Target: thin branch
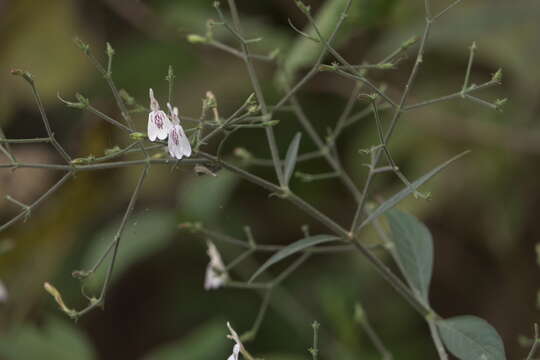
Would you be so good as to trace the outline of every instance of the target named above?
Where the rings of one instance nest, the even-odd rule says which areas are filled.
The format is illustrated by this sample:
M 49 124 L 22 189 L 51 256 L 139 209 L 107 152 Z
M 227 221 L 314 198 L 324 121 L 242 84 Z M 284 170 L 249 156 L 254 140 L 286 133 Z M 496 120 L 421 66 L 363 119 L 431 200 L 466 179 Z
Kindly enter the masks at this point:
M 419 301 L 397 276 L 378 258 L 372 253 L 370 249 L 353 238 L 353 234 L 349 232 L 327 216 L 311 205 L 290 191 L 285 191 L 280 187 L 246 171 L 206 153 L 200 152 L 199 155 L 206 159 L 218 162 L 225 168 L 236 173 L 236 174 L 249 181 L 262 187 L 291 202 L 310 216 L 331 230 L 337 235 L 347 241 L 351 242 L 354 247 L 362 254 L 363 254 L 385 280 L 401 295 L 412 305 L 414 309 L 424 316 L 432 312 L 426 305 Z
M 44 138 L 14 139 L 0 138 L 0 143 L 7 144 L 14 144 L 35 143 L 46 143 L 51 142 L 51 139 L 47 137 L 48 138 Z
M 355 74 L 352 74 L 348 72 L 342 70 L 336 69 L 335 73 L 343 77 L 362 82 L 379 95 L 394 108 L 398 105 L 390 98 L 380 89 L 363 76 Z
M 433 316 L 428 315 L 426 318 L 430 331 L 431 336 L 435 345 L 440 360 L 448 360 L 448 355 L 445 348 L 443 344 L 437 327 L 435 321 L 435 317 Z
M 526 360 L 532 360 L 538 348 L 540 343 L 540 339 L 538 323 L 537 325 L 535 322 L 534 327 L 534 335 L 533 344 L 527 357 Z
M 496 81 L 491 80 L 483 84 L 476 86 L 472 86 L 458 92 L 453 93 L 448 95 L 437 98 L 432 99 L 413 104 L 403 107 L 403 111 L 408 111 L 419 108 L 424 107 L 436 103 L 443 102 L 458 98 L 465 98 L 468 94 L 491 87 L 500 84 Z
M 112 70 L 111 68 L 107 71 L 89 49 L 84 53 L 87 55 L 98 71 L 105 79 L 111 91 L 123 118 L 126 122 L 129 129 L 133 129 L 133 124 L 130 113 L 127 109 L 125 104 L 112 78 Z M 112 55 L 109 56 L 110 68 L 112 65 Z
M 393 358 L 391 353 L 384 344 L 380 337 L 374 329 L 369 321 L 368 317 L 362 306 L 358 302 L 355 308 L 355 318 L 369 338 L 376 350 L 380 353 L 382 360 L 392 360 Z
M 438 19 L 455 6 L 462 2 L 462 0 L 456 0 L 444 9 L 434 16 L 432 17 L 432 21 L 434 21 Z
M 355 184 L 342 167 L 337 157 L 332 156 L 327 145 L 322 140 L 313 127 L 311 123 L 303 111 L 295 95 L 292 95 L 289 101 L 293 108 L 294 113 L 308 134 L 315 143 L 322 155 L 335 172 L 337 173 L 340 179 L 354 197 L 355 199 L 360 200 L 361 194 Z
M 267 106 L 255 69 L 251 60 L 249 49 L 247 43 L 242 40 L 242 33 L 240 20 L 235 0 L 228 0 L 235 30 L 240 36 L 240 42 L 242 50 L 244 54 L 244 60 L 248 73 L 250 79 L 263 115 L 264 116 L 271 116 L 267 108 Z M 280 159 L 279 152 L 275 138 L 274 132 L 272 127 L 265 127 L 265 131 L 273 162 L 274 162 L 274 167 L 278 181 L 282 187 L 285 183 L 284 182 L 283 168 L 279 165 Z
M 388 144 L 402 112 L 403 108 L 418 72 L 419 67 L 423 60 L 424 50 L 430 31 L 432 23 L 431 19 L 426 19 L 426 23 L 415 62 L 412 69 L 407 82 L 405 86 L 398 106 L 394 109 L 394 113 L 388 129 L 384 137 L 383 143 Z M 357 207 L 351 226 L 351 231 L 356 232 L 361 216 L 364 211 L 365 199 L 363 203 Z M 372 163 L 373 168 L 377 167 L 382 153 L 382 149 L 378 149 L 375 154 Z M 373 177 L 368 175 L 364 186 L 363 195 L 365 196 L 371 184 Z
M 312 356 L 312 360 L 318 360 L 319 350 L 318 344 L 319 342 L 319 332 L 320 324 L 316 321 L 315 320 L 312 324 L 313 332 L 313 344 L 309 351 L 310 352 Z
M 175 160 L 168 158 L 166 159 L 147 159 L 110 162 L 96 164 L 80 165 L 72 165 L 50 164 L 28 163 L 0 164 L 0 168 L 8 168 L 12 169 L 23 168 L 46 169 L 77 172 L 82 171 L 91 171 L 127 167 L 148 164 L 154 164 L 169 165 L 175 163 Z M 204 159 L 198 158 L 184 158 L 179 162 L 184 165 L 190 165 L 209 162 Z
M 7 222 L 0 226 L 0 233 L 16 222 L 20 219 L 25 217 L 29 214 L 39 205 L 49 197 L 61 187 L 74 173 L 67 165 L 68 172 L 56 183 L 48 190 L 43 194 L 35 201 L 31 205 L 27 205 L 27 208 L 23 211 Z
M 103 307 L 105 303 L 106 295 L 111 283 L 113 271 L 122 235 L 128 220 L 132 212 L 149 169 L 148 163 L 143 169 L 141 173 L 121 222 L 117 231 L 111 243 L 113 248 L 112 257 L 107 272 L 106 276 L 99 298 L 95 299 L 85 308 L 80 311 L 76 312 L 76 317 L 79 317 L 99 306 Z
M 92 106 L 88 104 L 85 108 L 90 112 L 109 123 L 129 133 L 133 132 L 132 128 L 121 123 L 109 116 L 103 113 L 97 109 Z
M 245 54 L 238 50 L 232 47 L 218 41 L 214 39 L 210 41 L 206 42 L 206 44 L 226 52 L 243 60 L 245 59 Z M 268 55 L 252 54 L 247 55 L 253 59 L 263 61 L 273 61 L 274 57 Z
M 31 87 L 34 98 L 42 119 L 45 128 L 49 139 L 52 144 L 63 159 L 69 164 L 71 163 L 71 158 L 65 150 L 59 143 L 56 139 L 52 130 L 48 119 L 40 96 L 32 76 L 30 73 L 19 71 L 21 70 L 16 70 L 12 72 L 16 75 L 21 75 Z
M 319 68 L 324 58 L 327 53 L 327 46 L 322 46 L 319 54 L 314 64 L 310 70 L 293 86 L 287 92 L 278 102 L 274 107 L 275 110 L 278 110 L 288 102 L 291 96 L 292 96 L 319 71 Z M 336 36 L 338 31 L 346 18 L 350 9 L 352 1 L 348 0 L 333 30 L 328 39 L 328 43 L 332 43 Z
M 476 44 L 474 41 L 470 47 L 470 53 L 466 72 L 463 85 L 462 88 L 462 92 L 465 92 L 466 90 L 469 86 L 469 80 L 473 62 L 474 60 L 474 56 L 476 48 Z

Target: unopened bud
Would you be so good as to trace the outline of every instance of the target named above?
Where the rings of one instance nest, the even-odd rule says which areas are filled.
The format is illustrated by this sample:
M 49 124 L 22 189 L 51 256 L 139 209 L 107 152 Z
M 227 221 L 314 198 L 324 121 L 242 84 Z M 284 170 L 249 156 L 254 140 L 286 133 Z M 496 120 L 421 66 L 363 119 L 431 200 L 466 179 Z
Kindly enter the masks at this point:
M 274 59 L 279 55 L 280 51 L 280 50 L 281 49 L 277 48 L 273 50 L 269 53 L 268 57 L 273 60 Z
M 354 320 L 359 323 L 363 323 L 366 319 L 365 312 L 361 304 L 360 303 L 356 303 L 354 309 Z
M 302 1 L 298 0 L 295 1 L 297 6 L 302 12 L 306 14 L 310 13 L 311 9 L 312 8 L 308 5 L 305 5 Z
M 82 50 L 83 50 L 84 53 L 88 55 L 90 51 L 90 46 L 82 41 L 80 38 L 76 37 L 75 39 L 74 37 L 74 41 L 76 45 L 77 46 Z
M 206 43 L 208 42 L 208 39 L 206 37 L 196 34 L 190 34 L 186 36 L 187 40 L 187 41 L 193 44 L 197 44 Z
M 28 72 L 21 69 L 12 69 L 11 72 L 12 75 L 19 76 L 23 77 L 25 80 L 32 84 L 34 82 L 32 74 Z
M 507 98 L 502 98 L 504 99 L 497 99 L 494 104 L 496 109 L 500 111 L 502 111 L 502 107 L 505 105 L 508 100 Z
M 492 76 L 492 81 L 497 83 L 501 83 L 502 81 L 502 75 L 503 77 L 502 69 L 498 69 Z
M 381 63 L 383 64 L 378 64 L 377 67 L 378 69 L 383 70 L 394 69 L 395 67 L 395 65 L 391 63 Z
M 406 49 L 407 48 L 411 47 L 413 45 L 418 41 L 418 37 L 417 36 L 413 36 L 407 40 L 402 44 L 402 48 Z
M 337 70 L 337 66 L 334 64 L 331 65 L 323 64 L 319 66 L 319 71 L 335 71 Z
M 65 312 L 68 316 L 72 317 L 76 317 L 77 314 L 75 310 L 69 309 L 65 304 L 59 291 L 53 286 L 47 282 L 44 283 L 44 288 L 55 300 L 63 312 Z
M 201 230 L 203 228 L 202 223 L 198 222 L 186 222 L 178 225 L 178 227 L 179 229 L 188 230 L 192 232 L 197 232 Z
M 244 148 L 238 147 L 234 149 L 234 155 L 244 160 L 249 160 L 252 158 L 252 154 L 246 149 Z
M 269 120 L 271 121 L 266 121 L 261 123 L 261 125 L 269 127 L 278 125 L 280 121 L 281 120 Z
M 147 138 L 147 134 L 139 132 L 133 132 L 129 134 L 129 137 L 134 140 L 143 140 Z
M 127 105 L 131 106 L 135 105 L 135 99 L 124 89 L 120 89 L 119 92 L 119 94 L 122 99 Z
M 114 49 L 112 47 L 108 41 L 106 44 L 106 53 L 108 57 L 113 57 L 115 53 Z

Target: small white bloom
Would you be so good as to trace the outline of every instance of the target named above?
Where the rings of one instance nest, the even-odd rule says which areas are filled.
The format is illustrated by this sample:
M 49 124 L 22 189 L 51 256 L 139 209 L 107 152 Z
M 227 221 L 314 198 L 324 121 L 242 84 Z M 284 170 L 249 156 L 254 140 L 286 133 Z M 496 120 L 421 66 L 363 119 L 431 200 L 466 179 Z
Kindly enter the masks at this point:
M 235 344 L 233 347 L 233 353 L 229 356 L 227 360 L 238 360 L 239 358 L 240 346 L 239 344 Z
M 7 302 L 8 298 L 8 293 L 6 288 L 2 281 L 0 279 L 0 303 L 3 303 Z
M 207 290 L 213 289 L 217 289 L 225 284 L 228 280 L 228 275 L 225 268 L 224 264 L 219 253 L 217 249 L 213 243 L 207 240 L 208 252 L 208 256 L 210 257 L 210 261 L 207 267 L 205 280 L 204 287 Z
M 168 137 L 169 131 L 172 126 L 171 122 L 165 112 L 161 110 L 158 102 L 155 98 L 152 89 L 149 89 L 150 103 L 150 107 L 151 111 L 148 117 L 148 137 L 151 141 L 155 141 L 157 137 L 157 139 L 163 140 Z
M 168 134 L 169 137 L 168 142 L 168 149 L 170 154 L 172 158 L 181 159 L 183 156 L 190 157 L 192 152 L 191 147 L 189 140 L 185 134 L 183 129 L 180 124 L 180 120 L 178 114 L 178 108 L 176 107 L 173 109 L 171 105 L 167 103 L 172 119 L 172 124 Z
M 228 337 L 229 338 L 235 341 L 235 345 L 233 347 L 233 351 L 232 353 L 227 360 L 238 360 L 239 358 L 239 354 L 241 350 L 242 344 L 238 335 L 234 329 L 232 327 L 229 322 L 227 322 L 227 326 L 229 330 L 230 334 Z

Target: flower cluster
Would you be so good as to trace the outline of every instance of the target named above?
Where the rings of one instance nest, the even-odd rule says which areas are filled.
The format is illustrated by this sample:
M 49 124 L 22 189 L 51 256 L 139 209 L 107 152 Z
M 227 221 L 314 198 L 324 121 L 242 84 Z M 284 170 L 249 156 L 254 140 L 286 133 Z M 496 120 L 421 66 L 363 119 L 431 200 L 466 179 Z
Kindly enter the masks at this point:
M 168 150 L 172 158 L 180 159 L 185 156 L 188 157 L 192 155 L 191 146 L 187 137 L 180 123 L 177 106 L 173 108 L 168 102 L 167 106 L 169 110 L 170 118 L 165 112 L 161 110 L 158 102 L 155 98 L 152 89 L 149 90 L 150 102 L 150 112 L 148 118 L 148 138 L 152 141 L 156 141 L 156 139 L 163 140 L 168 137 Z

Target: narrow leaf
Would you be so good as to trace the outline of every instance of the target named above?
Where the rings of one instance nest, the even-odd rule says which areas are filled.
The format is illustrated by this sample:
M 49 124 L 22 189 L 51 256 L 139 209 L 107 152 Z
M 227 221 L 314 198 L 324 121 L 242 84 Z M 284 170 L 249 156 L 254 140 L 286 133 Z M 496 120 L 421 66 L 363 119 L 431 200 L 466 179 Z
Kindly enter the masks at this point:
M 422 185 L 436 175 L 445 168 L 458 159 L 465 155 L 469 153 L 469 151 L 466 151 L 453 157 L 424 175 L 418 179 L 411 183 L 411 186 L 407 187 L 390 198 L 382 204 L 369 215 L 360 225 L 358 229 L 362 228 L 368 224 L 388 210 L 392 208 L 402 200 L 415 191 Z
M 504 345 L 497 331 L 488 323 L 483 319 L 473 316 L 460 316 L 436 322 L 444 344 L 453 355 L 462 360 L 504 360 L 505 356 Z
M 432 274 L 433 258 L 433 246 L 432 237 L 427 227 L 413 216 L 395 209 L 386 212 L 391 230 L 393 243 L 394 243 L 399 264 L 406 278 L 413 289 L 419 294 L 427 305 L 428 301 L 429 286 Z
M 252 276 L 249 281 L 252 281 L 259 275 L 269 267 L 274 264 L 278 262 L 291 255 L 308 248 L 319 244 L 328 242 L 332 241 L 341 240 L 337 236 L 321 234 L 302 239 L 293 243 L 282 249 L 269 258 Z
M 288 185 L 296 164 L 297 158 L 301 137 L 301 133 L 299 131 L 294 137 L 289 146 L 286 156 L 284 166 L 284 172 L 285 184 Z

